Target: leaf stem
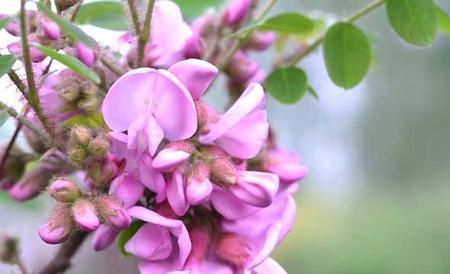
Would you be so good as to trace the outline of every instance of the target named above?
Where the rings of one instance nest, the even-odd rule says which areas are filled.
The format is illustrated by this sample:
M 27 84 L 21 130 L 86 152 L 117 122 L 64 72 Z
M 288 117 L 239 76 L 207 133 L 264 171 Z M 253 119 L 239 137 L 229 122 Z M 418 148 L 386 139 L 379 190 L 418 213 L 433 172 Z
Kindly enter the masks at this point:
M 228 65 L 231 61 L 236 52 L 247 42 L 254 30 L 250 30 L 236 41 L 234 43 L 230 50 L 228 51 L 222 61 L 218 66 L 220 70 L 224 70 Z M 276 0 L 269 0 L 266 4 L 256 16 L 255 15 L 254 21 L 257 21 L 262 19 L 270 10 L 276 2 Z
M 29 101 L 27 91 L 27 89 L 25 85 L 14 70 L 10 70 L 8 73 L 8 75 L 11 80 L 19 90 L 23 96 L 27 101 Z
M 284 62 L 280 62 L 286 66 L 293 66 L 295 65 L 306 56 L 308 55 L 321 45 L 325 37 L 325 33 L 324 33 L 318 37 L 307 47 L 299 47 L 298 51 L 292 55 L 284 59 Z M 366 6 L 351 15 L 342 21 L 350 23 L 354 22 L 360 18 L 374 10 L 384 4 L 386 0 L 375 0 L 370 3 Z
M 144 56 L 145 46 L 147 43 L 151 38 L 150 28 L 152 19 L 154 4 L 155 4 L 155 0 L 149 0 L 145 17 L 145 20 L 139 35 L 138 47 L 137 60 L 137 65 L 138 67 L 142 67 L 144 62 Z
M 28 93 L 27 100 L 41 122 L 45 129 L 53 139 L 55 137 L 55 133 L 48 120 L 45 116 L 42 109 L 36 86 L 30 55 L 30 49 L 28 39 L 28 34 L 26 16 L 26 12 L 25 5 L 27 1 L 25 0 L 21 0 L 20 11 L 20 20 L 21 38 L 23 59 L 27 78 Z

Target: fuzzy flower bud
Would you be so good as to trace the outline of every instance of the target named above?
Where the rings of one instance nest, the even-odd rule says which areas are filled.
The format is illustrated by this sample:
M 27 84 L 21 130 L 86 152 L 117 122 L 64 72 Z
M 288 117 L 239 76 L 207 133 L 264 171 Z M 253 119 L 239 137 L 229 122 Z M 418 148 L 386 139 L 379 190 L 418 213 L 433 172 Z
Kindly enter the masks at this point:
M 81 193 L 81 192 L 78 186 L 73 182 L 68 180 L 62 179 L 58 179 L 51 184 L 49 188 L 49 192 L 52 197 L 56 200 L 63 203 L 71 203 L 78 199 L 80 197 Z
M 228 5 L 225 11 L 225 14 L 224 19 L 226 24 L 231 27 L 235 27 L 236 26 L 243 21 L 248 14 L 252 3 L 252 0 L 232 0 Z
M 96 58 L 95 53 L 93 50 L 84 44 L 82 43 L 77 43 L 76 46 L 75 53 L 75 57 L 78 59 L 87 66 L 90 67 L 92 67 L 94 63 Z
M 90 201 L 86 199 L 79 199 L 72 205 L 72 210 L 75 221 L 82 231 L 93 231 L 97 229 L 100 224 L 99 218 L 97 216 L 96 210 L 94 205 Z
M 41 239 L 45 242 L 49 244 L 58 244 L 63 242 L 68 239 L 74 227 L 73 221 L 70 215 L 70 208 L 66 207 L 67 206 L 59 205 L 51 215 L 49 219 L 45 224 L 41 226 L 38 232 Z
M 97 159 L 101 159 L 105 158 L 111 147 L 111 144 L 109 140 L 106 136 L 102 135 L 98 136 L 88 144 L 89 155 L 92 156 Z
M 43 165 L 39 165 L 37 168 L 27 173 L 21 178 L 19 182 L 12 187 L 9 191 L 11 197 L 18 201 L 25 201 L 30 199 L 34 197 L 40 193 L 48 184 L 52 176 L 52 172 L 49 170 L 43 167 Z
M 219 238 L 216 243 L 215 249 L 215 253 L 217 257 L 239 268 L 245 265 L 250 256 L 250 250 L 246 243 L 245 239 L 238 235 L 233 233 L 225 233 L 227 234 L 222 234 Z
M 54 87 L 57 91 L 59 96 L 61 97 L 65 100 L 71 102 L 79 98 L 80 94 L 81 94 L 80 89 L 80 85 L 77 79 L 71 78 L 64 80 L 58 84 Z
M 98 209 L 103 219 L 108 221 L 108 222 L 119 230 L 125 229 L 129 227 L 131 223 L 131 218 L 128 214 L 125 209 L 120 206 L 117 201 L 116 201 L 111 197 L 107 196 L 103 196 L 96 199 Z
M 193 148 L 192 144 L 186 141 L 181 141 L 179 142 L 171 143 L 165 148 L 159 152 L 152 163 L 152 167 L 157 170 L 167 172 L 172 170 L 182 163 L 189 159 L 191 153 Z
M 192 168 L 188 177 L 188 182 L 186 188 L 186 197 L 189 204 L 194 205 L 199 205 L 205 202 L 210 197 L 213 187 L 209 179 L 209 172 L 207 164 L 203 162 L 197 162 Z
M 211 180 L 215 183 L 224 186 L 228 186 L 237 184 L 238 180 L 238 170 L 236 166 L 230 158 L 224 157 L 216 157 L 210 164 Z
M 263 51 L 269 48 L 274 42 L 276 38 L 276 34 L 272 32 L 253 32 L 249 39 L 244 46 L 245 49 L 252 49 L 258 51 Z
M 100 100 L 95 96 L 89 96 L 79 101 L 78 106 L 81 109 L 86 111 L 87 112 L 94 112 L 98 110 L 100 105 Z
M 68 151 L 69 158 L 76 163 L 81 163 L 87 159 L 88 157 L 88 152 L 83 148 L 73 148 Z
M 242 51 L 238 51 L 233 57 L 229 65 L 227 66 L 226 71 L 230 78 L 232 78 L 234 81 L 243 82 L 253 77 L 258 71 L 260 67 L 257 61 L 249 57 L 246 53 Z
M 53 40 L 57 40 L 59 39 L 61 35 L 59 26 L 54 22 L 43 16 L 42 16 L 40 21 L 41 21 L 42 30 L 44 34 L 48 39 Z
M 108 154 L 102 163 L 95 163 L 89 166 L 87 171 L 89 176 L 94 182 L 95 185 L 99 187 L 103 187 L 110 183 L 112 179 L 118 175 L 119 171 L 119 167 L 113 154 Z
M 92 141 L 93 137 L 92 130 L 84 126 L 77 125 L 72 128 L 70 134 L 70 142 L 77 145 L 86 146 Z

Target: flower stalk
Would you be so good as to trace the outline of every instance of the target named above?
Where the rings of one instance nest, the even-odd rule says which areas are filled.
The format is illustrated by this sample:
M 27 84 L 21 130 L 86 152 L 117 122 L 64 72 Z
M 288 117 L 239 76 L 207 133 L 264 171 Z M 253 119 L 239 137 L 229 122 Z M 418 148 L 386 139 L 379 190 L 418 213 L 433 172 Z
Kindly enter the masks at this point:
M 153 15 L 153 10 L 155 2 L 155 0 L 149 0 L 146 13 L 144 22 L 141 30 L 139 34 L 138 46 L 137 61 L 137 65 L 138 67 L 142 67 L 144 62 L 144 57 L 145 45 L 150 41 L 151 37 L 151 30 L 150 32 L 151 23 Z

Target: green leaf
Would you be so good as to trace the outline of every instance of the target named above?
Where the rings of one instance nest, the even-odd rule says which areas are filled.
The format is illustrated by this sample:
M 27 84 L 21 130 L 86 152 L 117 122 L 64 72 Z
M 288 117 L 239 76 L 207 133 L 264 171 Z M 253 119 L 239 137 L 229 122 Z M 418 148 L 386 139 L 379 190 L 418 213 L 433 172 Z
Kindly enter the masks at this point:
M 125 17 L 122 3 L 113 1 L 100 1 L 96 2 L 88 3 L 82 5 L 77 15 L 75 22 L 79 24 L 90 24 L 99 27 L 107 29 L 116 30 L 128 30 L 128 25 L 126 17 Z
M 129 228 L 121 232 L 120 233 L 118 237 L 118 242 L 117 240 L 119 250 L 122 255 L 126 256 L 131 255 L 125 251 L 125 246 L 126 244 L 136 233 L 145 223 L 141 221 L 133 221 Z
M 267 78 L 264 84 L 265 87 L 274 98 L 280 102 L 286 104 L 294 104 L 300 100 L 303 97 L 307 90 L 307 78 L 306 74 L 302 69 L 294 67 L 288 67 L 286 68 L 280 68 L 273 71 Z
M 90 113 L 86 115 L 85 114 L 81 114 L 73 116 L 64 122 L 64 126 L 71 127 L 77 125 L 81 125 L 86 126 L 92 128 L 100 128 L 103 124 L 103 118 L 101 114 L 96 112 L 94 113 Z
M 86 34 L 85 32 L 68 20 L 54 13 L 48 8 L 44 2 L 38 2 L 37 5 L 39 11 L 43 12 L 47 17 L 53 21 L 58 24 L 61 29 L 72 41 L 77 42 L 81 42 L 89 47 L 93 48 L 96 44 L 95 40 Z
M 217 10 L 221 8 L 224 2 L 223 0 L 174 0 L 174 2 L 178 4 L 178 5 L 182 11 L 183 15 L 188 18 L 191 19 L 195 18 L 203 14 L 209 9 L 215 9 Z
M 94 82 L 95 83 L 100 84 L 101 80 L 99 76 L 91 69 L 74 57 L 68 55 L 62 54 L 50 48 L 38 45 L 35 45 L 43 54 L 52 58 L 56 60 L 65 65 L 73 71 L 77 73 L 81 76 Z
M 16 61 L 16 57 L 12 55 L 0 55 L 0 77 L 9 72 Z
M 436 5 L 435 7 L 437 22 L 438 29 L 442 32 L 446 33 L 446 34 L 450 35 L 450 16 L 440 7 Z
M 412 44 L 423 46 L 431 45 L 433 42 L 437 33 L 437 27 L 435 6 L 432 0 L 387 0 L 387 14 L 391 25 L 398 34 L 406 41 Z
M 369 41 L 364 32 L 355 26 L 349 23 L 337 23 L 328 30 L 325 36 L 323 48 L 325 61 L 328 74 L 333 82 L 338 86 L 347 89 L 353 88 L 355 86 L 362 80 L 368 71 L 371 59 L 371 51 Z
M 9 117 L 9 113 L 8 115 L 7 111 L 3 110 L 0 110 L 0 127 L 4 125 L 4 124 L 7 120 Z
M 271 31 L 279 33 L 290 34 L 302 34 L 310 32 L 314 29 L 315 25 L 314 21 L 307 17 L 301 14 L 297 13 L 283 13 L 267 19 L 261 22 L 258 27 L 258 30 L 265 31 Z
M 10 17 L 6 17 L 0 20 L 0 29 L 1 31 L 4 27 L 5 28 L 12 18 Z

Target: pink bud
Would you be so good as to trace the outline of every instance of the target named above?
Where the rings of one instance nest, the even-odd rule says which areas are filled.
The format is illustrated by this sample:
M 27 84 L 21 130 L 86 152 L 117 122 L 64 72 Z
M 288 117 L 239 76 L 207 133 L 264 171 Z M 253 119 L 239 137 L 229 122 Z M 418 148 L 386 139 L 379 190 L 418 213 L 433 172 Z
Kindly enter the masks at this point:
M 75 201 L 81 194 L 81 192 L 79 188 L 74 182 L 67 180 L 62 179 L 58 179 L 51 184 L 49 188 L 49 192 L 52 197 L 56 200 L 63 203 L 71 203 Z
M 90 155 L 97 159 L 102 159 L 106 156 L 110 149 L 111 145 L 110 141 L 109 140 L 106 136 L 102 135 L 98 136 L 93 140 L 89 143 L 88 148 Z
M 32 46 L 30 48 L 30 58 L 33 63 L 38 63 L 43 61 L 46 57 L 46 56 L 42 54 L 40 50 Z M 14 55 L 18 56 L 20 59 L 22 56 L 22 48 L 21 43 L 20 41 L 9 44 L 7 47 L 9 52 Z M 29 38 L 31 43 L 35 39 Z
M 226 9 L 225 14 L 225 22 L 228 26 L 233 27 L 237 26 L 240 23 L 245 19 L 249 12 L 251 6 L 252 0 L 231 0 Z
M 12 187 L 9 191 L 10 196 L 18 201 L 24 201 L 33 198 L 41 192 L 48 184 L 53 174 L 48 170 L 39 166 L 37 168 L 24 175 L 19 182 Z
M 76 145 L 82 145 L 86 146 L 92 141 L 93 137 L 93 135 L 92 130 L 87 127 L 79 125 L 77 125 L 72 128 L 70 132 L 70 142 Z M 78 86 L 77 88 L 74 89 L 78 89 Z
M 125 229 L 129 227 L 131 223 L 131 218 L 126 211 L 126 210 L 119 206 L 117 202 L 111 197 L 107 196 L 102 196 L 97 199 L 97 204 L 101 215 L 102 215 L 103 219 L 108 220 L 109 223 L 119 230 Z
M 227 74 L 235 81 L 244 82 L 254 76 L 258 71 L 260 67 L 257 61 L 249 57 L 248 54 L 242 51 L 238 51 L 233 57 L 230 63 L 226 69 Z
M 210 165 L 211 181 L 219 185 L 225 186 L 229 186 L 236 185 L 238 181 L 238 170 L 235 164 L 230 158 L 226 157 L 216 157 Z
M 111 226 L 105 224 L 101 224 L 95 232 L 94 235 L 92 242 L 92 248 L 97 252 L 105 249 L 111 245 L 117 237 L 118 233 L 117 229 Z
M 20 36 L 20 25 L 19 20 L 20 19 L 16 18 L 11 19 L 5 28 L 7 32 L 14 36 Z M 27 11 L 26 14 L 27 20 L 26 20 L 28 24 L 27 29 L 29 33 L 33 33 L 36 29 L 35 19 L 36 13 L 36 11 Z M 4 19 L 7 15 L 0 15 L 0 19 Z
M 272 32 L 253 32 L 249 40 L 244 46 L 245 49 L 252 49 L 258 51 L 263 51 L 267 49 L 271 46 L 272 46 L 276 38 L 276 34 Z
M 215 254 L 221 259 L 239 268 L 244 266 L 250 257 L 250 251 L 251 251 L 247 245 L 246 241 L 240 236 L 236 234 L 232 233 L 228 233 L 226 234 L 222 234 L 219 238 L 216 243 L 215 250 Z
M 190 156 L 192 149 L 192 145 L 188 142 L 183 141 L 181 142 L 176 142 L 168 145 L 167 147 L 160 151 L 153 161 L 151 166 L 158 171 L 168 172 L 172 170 L 187 160 Z
M 94 63 L 96 58 L 95 54 L 93 50 L 82 43 L 78 43 L 76 44 L 75 57 L 77 58 L 88 67 L 92 67 Z
M 211 236 L 209 232 L 205 227 L 199 226 L 195 226 L 189 229 L 189 237 L 191 241 L 192 247 L 187 263 L 188 267 L 195 267 L 195 265 L 199 265 L 204 259 L 208 254 L 209 249 L 211 242 Z
M 49 244 L 58 244 L 63 242 L 68 239 L 72 231 L 73 227 L 73 221 L 70 216 L 70 209 L 64 206 L 58 206 L 55 210 L 51 215 L 48 222 L 41 226 L 38 232 L 41 239 L 45 242 Z
M 186 189 L 186 198 L 189 204 L 194 205 L 199 205 L 203 203 L 208 200 L 211 194 L 213 187 L 209 179 L 209 173 L 208 166 L 203 162 L 197 162 L 193 167 L 190 172 Z
M 270 173 L 251 171 L 241 171 L 240 174 L 238 183 L 234 186 L 229 189 L 231 193 L 242 201 L 250 205 L 257 207 L 266 207 L 270 205 L 272 201 L 278 190 L 279 184 L 279 179 L 277 175 Z
M 53 40 L 57 40 L 59 39 L 61 35 L 59 26 L 54 22 L 42 16 L 41 19 L 42 29 L 44 34 L 48 39 Z
M 91 202 L 86 199 L 78 199 L 72 207 L 72 210 L 75 221 L 77 223 L 81 230 L 86 231 L 93 231 L 97 229 L 100 224 L 100 222 L 97 216 L 96 210 L 94 206 Z
M 185 52 L 185 58 L 199 58 L 201 57 L 204 50 L 204 46 L 202 42 L 201 37 L 196 34 L 193 34 L 186 42 L 184 50 Z

